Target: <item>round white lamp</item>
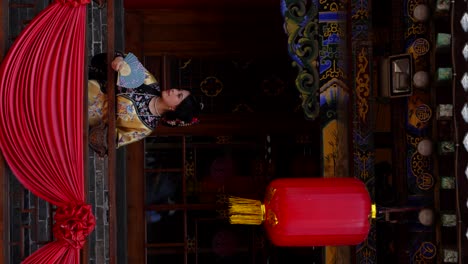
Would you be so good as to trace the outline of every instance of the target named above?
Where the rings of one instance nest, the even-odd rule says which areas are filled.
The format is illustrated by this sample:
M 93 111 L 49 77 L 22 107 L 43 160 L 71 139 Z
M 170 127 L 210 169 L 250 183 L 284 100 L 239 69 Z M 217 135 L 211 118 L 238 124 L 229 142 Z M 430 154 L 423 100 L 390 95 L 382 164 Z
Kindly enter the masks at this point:
M 418 215 L 418 219 L 421 224 L 425 226 L 430 226 L 433 224 L 434 216 L 433 210 L 427 208 L 420 210 L 420 211 Z
M 425 156 L 429 156 L 432 154 L 433 150 L 433 145 L 430 139 L 424 139 L 420 141 L 417 146 L 417 150 L 421 155 Z
M 429 7 L 427 5 L 423 4 L 420 4 L 416 6 L 413 11 L 413 16 L 417 21 L 421 22 L 425 22 L 429 19 L 430 11 Z
M 418 88 L 427 88 L 429 85 L 429 73 L 425 71 L 419 71 L 415 73 L 413 77 L 413 84 Z

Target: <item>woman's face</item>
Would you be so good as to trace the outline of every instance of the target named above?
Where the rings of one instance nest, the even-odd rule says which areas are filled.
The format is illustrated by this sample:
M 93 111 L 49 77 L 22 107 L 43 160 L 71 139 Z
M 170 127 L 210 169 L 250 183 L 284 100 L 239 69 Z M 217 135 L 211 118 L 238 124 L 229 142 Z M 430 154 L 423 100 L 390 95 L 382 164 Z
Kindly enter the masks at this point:
M 164 91 L 163 90 L 161 98 L 166 104 L 168 106 L 174 109 L 188 96 L 190 95 L 190 92 L 186 90 L 178 89 L 169 89 Z

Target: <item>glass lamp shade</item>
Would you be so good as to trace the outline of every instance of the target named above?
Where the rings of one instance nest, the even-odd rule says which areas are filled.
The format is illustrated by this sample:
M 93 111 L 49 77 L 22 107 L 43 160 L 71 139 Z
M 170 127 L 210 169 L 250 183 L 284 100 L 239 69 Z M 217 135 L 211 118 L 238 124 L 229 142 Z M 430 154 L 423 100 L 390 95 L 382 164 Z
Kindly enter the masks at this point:
M 413 15 L 414 19 L 420 22 L 425 22 L 429 19 L 430 11 L 429 7 L 427 5 L 423 4 L 420 4 L 416 6 L 413 11 Z
M 433 147 L 432 142 L 428 139 L 424 139 L 420 141 L 417 146 L 417 150 L 421 155 L 425 156 L 429 156 L 431 155 L 433 151 Z
M 413 77 L 413 81 L 414 85 L 418 88 L 427 88 L 429 85 L 429 76 L 428 72 L 424 71 L 419 71 L 415 73 Z

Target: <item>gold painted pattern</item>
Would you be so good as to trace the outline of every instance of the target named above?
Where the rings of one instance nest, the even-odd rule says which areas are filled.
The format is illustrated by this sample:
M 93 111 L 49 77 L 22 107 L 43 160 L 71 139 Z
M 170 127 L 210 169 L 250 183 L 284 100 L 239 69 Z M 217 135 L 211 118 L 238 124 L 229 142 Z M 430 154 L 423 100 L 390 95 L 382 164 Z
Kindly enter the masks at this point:
M 323 36 L 327 38 L 329 37 L 333 34 L 336 34 L 341 37 L 344 37 L 345 33 L 345 29 L 342 27 L 337 23 L 328 23 L 326 29 L 323 34 L 325 35 Z
M 355 157 L 357 156 L 360 161 L 359 165 L 360 163 L 362 167 L 363 168 L 367 168 L 369 160 L 373 161 L 374 159 L 374 154 L 371 152 L 367 151 L 363 152 L 359 151 L 355 151 Z M 370 176 L 369 170 L 365 169 L 364 169 L 359 172 L 359 177 L 357 177 L 365 182 Z
M 427 105 L 426 104 L 422 104 L 416 108 L 415 114 L 419 121 L 422 122 L 428 122 L 432 116 L 432 112 L 431 108 Z
M 211 97 L 215 97 L 221 93 L 224 87 L 224 85 L 217 77 L 213 76 L 210 76 L 206 78 L 200 83 L 200 88 L 201 90 L 206 96 Z
M 413 263 L 418 264 L 420 264 L 433 263 L 432 259 L 434 258 L 437 252 L 436 247 L 433 243 L 429 242 L 422 242 L 421 246 L 420 247 L 415 253 L 413 257 Z
M 359 8 L 352 17 L 353 20 L 365 20 L 369 19 L 369 13 L 367 8 Z
M 409 53 L 413 55 L 414 59 L 416 59 L 426 54 L 430 50 L 430 46 L 429 41 L 423 38 L 418 38 L 412 43 L 408 50 Z
M 420 142 L 421 141 L 424 139 L 420 137 L 414 137 L 409 134 L 407 134 L 407 143 L 412 145 L 413 147 L 417 147 L 417 146 Z
M 423 173 L 419 175 L 417 175 L 417 185 L 419 189 L 424 190 L 430 190 L 434 185 L 434 178 L 431 174 L 427 173 Z
M 430 158 L 422 155 L 419 152 L 415 151 L 413 155 L 411 157 L 411 170 L 414 176 L 418 177 L 427 171 L 429 167 L 430 163 Z
M 422 35 L 427 33 L 427 28 L 424 24 L 420 23 L 416 24 L 413 24 L 409 27 L 407 29 L 405 35 L 406 33 L 406 37 L 409 37 L 415 35 Z
M 361 122 L 366 123 L 367 121 L 367 114 L 369 110 L 368 98 L 370 94 L 370 79 L 368 65 L 367 50 L 363 47 L 358 55 L 358 61 L 357 66 L 358 70 L 356 76 L 356 90 L 358 114 Z
M 320 80 L 324 80 L 336 78 L 337 79 L 339 79 L 339 77 L 346 79 L 343 69 L 340 68 L 336 66 L 336 61 L 333 61 L 333 66 L 325 72 L 325 73 L 321 75 Z
M 324 8 L 322 9 L 332 11 L 346 10 L 346 6 L 345 5 L 346 1 L 334 2 L 329 1 L 331 0 L 319 0 L 319 4 Z
M 191 162 L 186 162 L 185 165 L 186 178 L 190 178 L 195 176 L 195 164 L 192 160 Z

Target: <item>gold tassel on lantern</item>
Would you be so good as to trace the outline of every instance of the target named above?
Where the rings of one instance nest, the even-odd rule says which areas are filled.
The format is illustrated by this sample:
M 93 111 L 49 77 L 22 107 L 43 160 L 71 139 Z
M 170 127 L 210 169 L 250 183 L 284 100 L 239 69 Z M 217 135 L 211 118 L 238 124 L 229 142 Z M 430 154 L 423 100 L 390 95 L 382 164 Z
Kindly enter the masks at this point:
M 258 225 L 262 224 L 265 218 L 265 208 L 261 201 L 230 196 L 228 199 L 228 206 L 229 204 L 228 214 L 229 220 L 231 224 L 237 224 Z

